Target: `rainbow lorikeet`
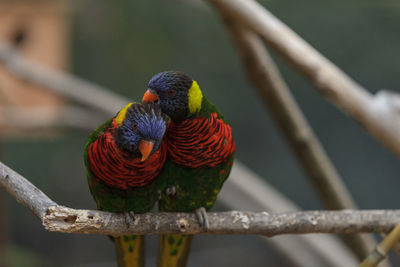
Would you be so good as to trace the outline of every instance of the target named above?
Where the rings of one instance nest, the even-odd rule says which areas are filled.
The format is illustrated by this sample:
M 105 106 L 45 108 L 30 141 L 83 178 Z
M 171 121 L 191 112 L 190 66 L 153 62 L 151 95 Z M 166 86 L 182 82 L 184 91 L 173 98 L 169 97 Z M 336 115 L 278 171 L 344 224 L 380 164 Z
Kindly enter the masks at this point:
M 84 150 L 84 157 L 90 191 L 99 209 L 111 212 L 124 212 L 129 226 L 131 213 L 142 213 L 150 211 L 159 198 L 157 179 L 166 159 L 166 145 L 162 142 L 166 127 L 165 118 L 157 104 L 150 104 L 130 103 L 110 119 L 100 126 L 90 135 Z M 144 236 L 122 236 L 120 237 L 112 237 L 116 247 L 118 266 L 144 266 Z
M 231 170 L 234 157 L 235 145 L 232 135 L 231 128 L 222 115 L 213 104 L 209 102 L 200 89 L 196 81 L 179 71 L 166 71 L 153 76 L 148 85 L 148 89 L 143 98 L 143 102 L 159 102 L 162 111 L 170 117 L 172 121 L 168 123 L 165 141 L 167 145 L 167 160 L 159 178 L 163 182 L 166 189 L 161 192 L 161 198 L 159 202 L 160 211 L 191 212 L 195 211 L 200 216 L 200 220 L 206 227 L 208 222 L 205 211 L 212 207 L 223 184 Z M 162 235 L 159 242 L 158 266 L 185 266 L 193 236 L 183 235 Z

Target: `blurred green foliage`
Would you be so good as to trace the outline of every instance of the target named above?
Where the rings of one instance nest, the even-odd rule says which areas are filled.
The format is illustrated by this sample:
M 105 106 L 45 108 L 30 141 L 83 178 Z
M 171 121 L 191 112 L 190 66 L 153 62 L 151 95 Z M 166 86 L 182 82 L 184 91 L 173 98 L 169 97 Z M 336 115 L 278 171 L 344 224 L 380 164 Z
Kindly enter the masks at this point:
M 41 262 L 38 258 L 37 254 L 29 250 L 25 249 L 21 247 L 14 246 L 10 246 L 0 251 L 0 266 L 17 267 L 38 267 L 43 266 Z

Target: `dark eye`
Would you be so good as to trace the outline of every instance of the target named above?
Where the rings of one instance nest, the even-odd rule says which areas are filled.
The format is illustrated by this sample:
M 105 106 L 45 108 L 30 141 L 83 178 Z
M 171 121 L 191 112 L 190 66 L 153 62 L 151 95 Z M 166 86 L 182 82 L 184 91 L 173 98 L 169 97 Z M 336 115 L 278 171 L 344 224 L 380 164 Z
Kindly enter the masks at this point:
M 170 96 L 174 96 L 175 94 L 175 90 L 173 89 L 169 89 L 167 92 L 168 95 Z
M 137 125 L 135 122 L 132 126 L 132 129 L 135 131 L 137 131 L 138 126 Z

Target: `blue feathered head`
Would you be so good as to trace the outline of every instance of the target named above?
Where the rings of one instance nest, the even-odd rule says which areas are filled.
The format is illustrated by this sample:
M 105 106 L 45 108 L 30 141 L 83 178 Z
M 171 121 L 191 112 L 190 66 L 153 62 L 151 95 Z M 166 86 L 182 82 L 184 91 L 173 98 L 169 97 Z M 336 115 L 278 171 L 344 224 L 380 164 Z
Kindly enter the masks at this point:
M 189 90 L 191 89 L 193 82 L 192 78 L 179 71 L 166 71 L 154 75 L 150 80 L 148 84 L 148 90 L 143 99 L 144 102 L 158 101 L 163 112 L 168 115 L 171 119 L 175 121 L 183 119 L 190 113 L 189 106 Z
M 166 128 L 166 121 L 158 104 L 156 103 L 145 103 L 141 104 L 137 103 L 133 103 L 128 107 L 126 111 L 122 110 L 121 112 L 126 112 L 121 120 L 121 123 L 117 129 L 115 138 L 117 146 L 124 151 L 134 156 L 142 156 L 142 160 L 144 160 L 158 149 L 162 141 Z

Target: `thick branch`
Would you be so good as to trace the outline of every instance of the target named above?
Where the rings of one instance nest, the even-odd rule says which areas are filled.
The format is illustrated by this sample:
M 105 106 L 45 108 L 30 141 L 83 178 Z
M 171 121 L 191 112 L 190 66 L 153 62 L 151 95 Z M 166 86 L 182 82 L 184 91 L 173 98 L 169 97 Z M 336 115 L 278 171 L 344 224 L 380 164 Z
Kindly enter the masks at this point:
M 249 234 L 264 235 L 270 237 L 277 235 L 286 234 L 325 233 L 345 234 L 365 232 L 389 232 L 400 220 L 400 210 L 378 210 L 358 211 L 354 210 L 336 211 L 315 211 L 275 213 L 230 211 L 226 212 L 207 212 L 210 227 L 207 232 L 199 225 L 196 215 L 191 213 L 149 213 L 135 215 L 135 219 L 131 227 L 127 227 L 124 215 L 98 211 L 86 210 L 76 210 L 59 206 L 51 206 L 42 221 L 47 230 L 59 232 L 115 235 L 134 234 L 160 234 L 173 233 L 196 234 Z
M 360 211 L 351 210 L 339 211 L 318 211 L 273 213 L 263 212 L 242 212 L 238 211 L 224 212 L 211 212 L 207 214 L 211 226 L 207 232 L 199 225 L 196 215 L 192 213 L 149 213 L 136 215 L 133 224 L 128 228 L 124 214 L 118 214 L 92 210 L 77 210 L 57 205 L 42 192 L 23 177 L 0 162 L 0 185 L 4 188 L 22 204 L 32 211 L 42 222 L 45 228 L 50 231 L 69 233 L 78 233 L 115 235 L 134 234 L 160 234 L 173 233 L 196 234 L 250 234 L 265 235 L 270 237 L 283 234 L 328 233 L 347 234 L 365 232 L 389 232 L 400 220 L 400 210 L 382 210 Z
M 389 105 L 379 105 L 379 94 L 375 97 L 355 82 L 336 66 L 312 47 L 288 27 L 259 4 L 252 0 L 208 0 L 221 9 L 237 22 L 245 25 L 260 35 L 264 40 L 268 44 L 290 62 L 316 86 L 327 97 L 340 108 L 362 124 L 374 136 L 400 157 L 400 119 L 398 114 L 399 109 L 398 104 L 394 103 L 391 98 L 386 100 L 393 103 Z

